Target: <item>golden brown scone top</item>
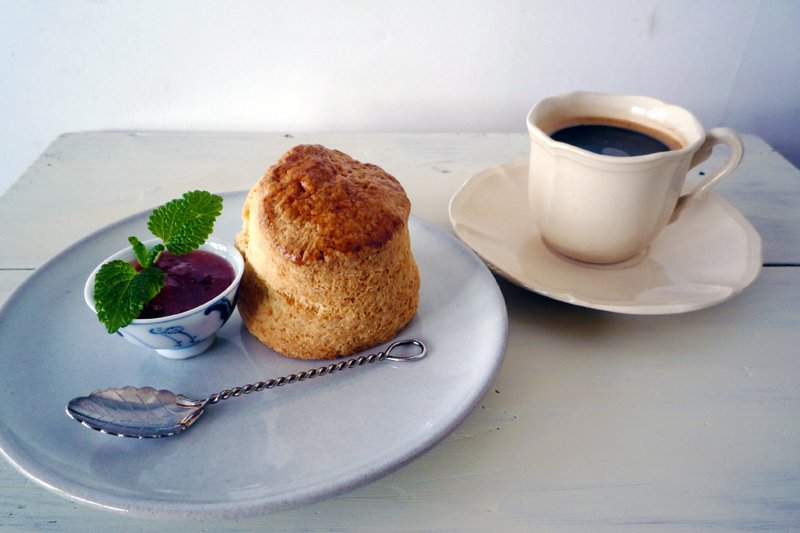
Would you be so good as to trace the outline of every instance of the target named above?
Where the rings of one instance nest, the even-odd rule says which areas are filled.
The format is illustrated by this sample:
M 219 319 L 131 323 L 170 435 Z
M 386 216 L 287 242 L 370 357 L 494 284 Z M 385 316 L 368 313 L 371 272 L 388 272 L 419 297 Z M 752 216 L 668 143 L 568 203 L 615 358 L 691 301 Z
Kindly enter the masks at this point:
M 375 165 L 356 161 L 346 154 L 318 145 L 298 145 L 286 152 L 267 172 L 251 191 L 244 212 L 245 220 L 255 212 L 259 217 L 258 226 L 281 252 L 294 262 L 300 264 L 321 260 L 336 252 L 347 254 L 357 253 L 364 249 L 381 246 L 391 238 L 399 227 L 407 222 L 410 211 L 410 203 L 402 187 L 396 179 Z M 251 202 L 260 202 L 259 206 L 247 205 Z

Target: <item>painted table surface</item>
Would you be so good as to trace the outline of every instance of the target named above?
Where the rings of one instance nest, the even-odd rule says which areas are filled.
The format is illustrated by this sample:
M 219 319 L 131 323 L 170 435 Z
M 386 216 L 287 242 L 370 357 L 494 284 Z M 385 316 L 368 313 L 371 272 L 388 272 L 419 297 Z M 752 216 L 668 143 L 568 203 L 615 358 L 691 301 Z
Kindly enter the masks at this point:
M 508 306 L 509 338 L 505 361 L 489 393 L 460 427 L 429 452 L 393 474 L 341 496 L 305 507 L 245 520 L 166 523 L 109 513 L 66 500 L 34 484 L 4 461 L 0 463 L 0 531 L 160 531 L 341 530 L 367 531 L 494 530 L 498 531 L 563 530 L 790 530 L 800 527 L 800 189 L 800 173 L 759 138 L 745 134 L 746 156 L 740 168 L 715 190 L 749 218 L 762 237 L 765 266 L 756 282 L 741 294 L 717 306 L 692 313 L 664 316 L 637 316 L 613 314 L 559 303 L 498 280 Z M 60 135 L 0 199 L 0 303 L 39 265 L 75 240 L 122 217 L 154 207 L 190 189 L 201 188 L 217 192 L 248 189 L 282 152 L 298 143 L 321 143 L 382 166 L 404 184 L 417 215 L 448 230 L 447 201 L 463 182 L 482 169 L 528 155 L 526 134 L 304 134 L 161 132 L 90 132 Z M 708 169 L 725 155 L 715 153 Z

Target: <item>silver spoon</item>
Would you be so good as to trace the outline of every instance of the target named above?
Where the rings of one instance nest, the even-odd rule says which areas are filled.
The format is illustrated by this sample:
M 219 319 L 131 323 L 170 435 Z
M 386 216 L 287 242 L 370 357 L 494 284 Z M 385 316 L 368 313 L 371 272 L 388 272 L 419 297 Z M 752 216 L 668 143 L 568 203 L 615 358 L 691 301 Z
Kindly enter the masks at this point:
M 387 359 L 393 361 L 411 361 L 423 358 L 427 352 L 426 346 L 418 340 L 409 339 L 395 342 L 389 345 L 385 351 L 353 358 L 295 374 L 224 390 L 211 395 L 204 400 L 194 400 L 167 390 L 157 390 L 151 387 L 140 388 L 129 386 L 96 391 L 88 396 L 73 398 L 66 406 L 67 415 L 91 429 L 117 436 L 140 438 L 159 438 L 175 435 L 191 426 L 203 413 L 206 407 L 222 400 L 289 384 Z M 400 349 L 412 345 L 416 350 Z M 392 353 L 400 348 L 399 354 Z

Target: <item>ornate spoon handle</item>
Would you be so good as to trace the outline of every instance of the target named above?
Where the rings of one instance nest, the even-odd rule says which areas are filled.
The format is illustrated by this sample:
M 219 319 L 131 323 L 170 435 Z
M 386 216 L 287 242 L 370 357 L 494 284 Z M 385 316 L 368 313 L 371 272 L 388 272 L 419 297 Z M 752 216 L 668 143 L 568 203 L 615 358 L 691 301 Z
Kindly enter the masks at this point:
M 289 375 L 223 390 L 209 396 L 205 401 L 205 405 L 211 405 L 230 398 L 298 382 L 360 366 L 377 362 L 387 359 L 393 361 L 409 361 L 423 358 L 426 354 L 426 346 L 418 340 L 408 339 L 395 342 L 389 345 L 385 351 L 365 355 L 320 367 Z M 418 348 L 418 352 L 407 354 L 407 353 L 392 355 L 394 351 L 406 346 L 412 346 Z

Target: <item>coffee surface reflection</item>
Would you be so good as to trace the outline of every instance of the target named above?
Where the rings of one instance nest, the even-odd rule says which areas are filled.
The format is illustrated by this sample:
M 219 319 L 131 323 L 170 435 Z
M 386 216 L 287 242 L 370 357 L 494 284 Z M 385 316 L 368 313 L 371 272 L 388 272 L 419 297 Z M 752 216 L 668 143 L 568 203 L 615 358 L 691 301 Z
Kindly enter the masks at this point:
M 646 155 L 670 150 L 670 146 L 666 143 L 653 136 L 628 128 L 602 124 L 579 124 L 560 129 L 550 135 L 553 140 L 571 145 L 598 154 L 619 157 L 629 157 Z

